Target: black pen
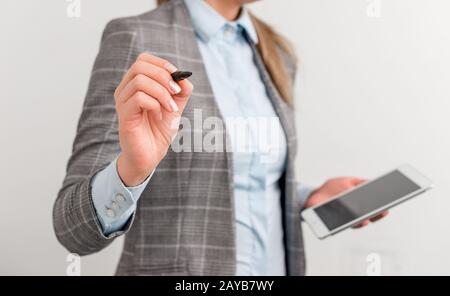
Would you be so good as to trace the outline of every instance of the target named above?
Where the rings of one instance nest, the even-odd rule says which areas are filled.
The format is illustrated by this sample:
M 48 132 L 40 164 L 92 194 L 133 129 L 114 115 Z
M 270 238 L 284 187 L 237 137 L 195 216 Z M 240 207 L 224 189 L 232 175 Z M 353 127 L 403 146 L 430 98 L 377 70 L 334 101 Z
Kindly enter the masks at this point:
M 185 79 L 191 76 L 192 74 L 192 72 L 186 71 L 177 71 L 171 74 L 173 80 L 176 81 L 180 81 Z

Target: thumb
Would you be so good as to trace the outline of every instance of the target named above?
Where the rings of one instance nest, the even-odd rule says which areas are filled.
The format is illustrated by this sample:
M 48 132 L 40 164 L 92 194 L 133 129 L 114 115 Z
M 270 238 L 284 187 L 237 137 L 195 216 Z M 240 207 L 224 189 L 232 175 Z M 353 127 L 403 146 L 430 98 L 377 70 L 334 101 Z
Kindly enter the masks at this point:
M 181 92 L 173 96 L 174 100 L 177 105 L 179 109 L 180 113 L 183 112 L 184 109 L 188 101 L 188 100 L 192 93 L 193 89 L 194 88 L 192 83 L 187 79 L 185 79 L 177 82 L 181 88 Z
M 357 186 L 364 183 L 368 181 L 367 179 L 359 178 L 352 178 L 351 181 L 350 181 L 352 185 Z

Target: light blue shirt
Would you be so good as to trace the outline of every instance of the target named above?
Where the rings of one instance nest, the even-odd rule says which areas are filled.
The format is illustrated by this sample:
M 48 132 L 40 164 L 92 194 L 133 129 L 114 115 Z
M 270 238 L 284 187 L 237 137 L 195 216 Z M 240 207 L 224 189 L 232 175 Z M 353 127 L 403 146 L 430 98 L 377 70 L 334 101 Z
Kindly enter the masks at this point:
M 251 48 L 243 36 L 244 29 L 253 43 L 258 43 L 258 37 L 246 9 L 243 9 L 238 19 L 230 23 L 202 0 L 185 0 L 192 19 L 200 50 L 219 109 L 224 119 L 233 152 L 236 237 L 236 275 L 286 275 L 282 219 L 281 197 L 279 181 L 285 169 L 287 146 L 284 132 L 268 96 L 257 67 L 254 62 Z M 141 185 L 131 188 L 124 187 L 117 173 L 115 160 L 108 167 L 95 175 L 92 184 L 92 197 L 104 234 L 109 235 L 122 229 L 135 210 L 137 201 L 149 181 L 150 177 Z M 299 186 L 299 202 L 303 204 L 311 192 L 311 188 Z

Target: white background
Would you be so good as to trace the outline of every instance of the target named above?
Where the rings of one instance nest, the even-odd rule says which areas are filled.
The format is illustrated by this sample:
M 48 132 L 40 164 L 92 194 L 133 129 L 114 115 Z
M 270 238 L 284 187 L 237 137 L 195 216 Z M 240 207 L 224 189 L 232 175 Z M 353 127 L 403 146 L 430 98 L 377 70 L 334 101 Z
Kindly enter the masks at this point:
M 300 181 L 318 185 L 328 177 L 342 175 L 355 175 L 371 178 L 402 163 L 411 163 L 435 181 L 436 189 L 395 209 L 387 219 L 362 230 L 350 230 L 320 242 L 305 226 L 309 275 L 366 275 L 368 254 L 375 253 L 380 256 L 381 273 L 394 275 L 449 274 L 450 250 L 449 192 L 450 188 L 450 97 L 450 2 L 446 0 L 381 0 L 380 16 L 370 8 L 370 0 L 266 0 L 251 6 L 255 13 L 271 23 L 294 43 L 302 64 L 297 81 L 297 108 L 300 143 L 298 165 Z M 97 52 L 101 33 L 107 21 L 115 17 L 142 13 L 154 7 L 153 0 L 82 0 L 81 18 L 68 18 L 66 14 L 67 2 L 63 0 L 3 0 L 0 12 L 0 81 L 1 85 L 0 116 L 1 151 L 0 156 L 0 275 L 65 275 L 67 253 L 58 243 L 53 233 L 51 213 L 53 203 L 63 178 L 92 65 Z M 82 258 L 82 275 L 113 275 L 122 243 L 121 238 L 101 253 Z

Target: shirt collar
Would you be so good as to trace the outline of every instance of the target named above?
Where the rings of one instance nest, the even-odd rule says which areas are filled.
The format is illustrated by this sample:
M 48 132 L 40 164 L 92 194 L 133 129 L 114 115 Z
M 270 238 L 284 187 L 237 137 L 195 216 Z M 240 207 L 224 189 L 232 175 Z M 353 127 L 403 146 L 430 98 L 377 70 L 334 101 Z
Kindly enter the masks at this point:
M 186 5 L 190 13 L 194 29 L 196 33 L 202 41 L 207 42 L 223 28 L 226 24 L 237 25 L 243 28 L 256 45 L 258 42 L 258 37 L 247 9 L 243 7 L 238 19 L 232 22 L 228 21 L 218 13 L 208 4 L 203 0 L 185 0 Z

